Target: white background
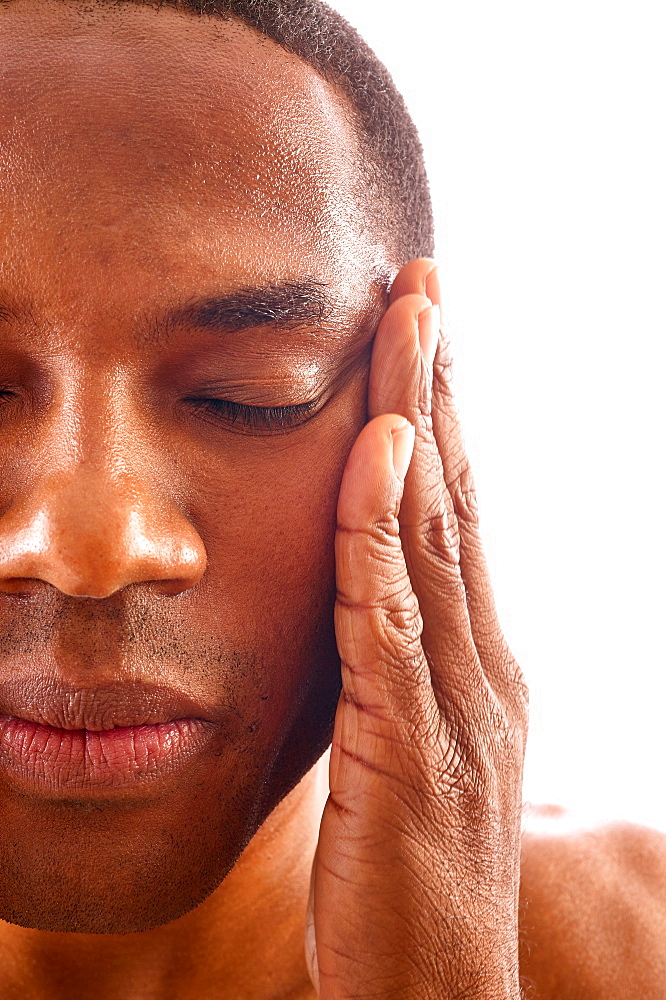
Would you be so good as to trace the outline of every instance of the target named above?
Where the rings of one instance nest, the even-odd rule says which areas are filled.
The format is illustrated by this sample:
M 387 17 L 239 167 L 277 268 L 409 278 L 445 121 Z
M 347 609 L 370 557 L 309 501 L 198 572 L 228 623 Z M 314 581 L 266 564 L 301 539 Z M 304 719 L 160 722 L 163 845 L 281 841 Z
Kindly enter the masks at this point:
M 531 686 L 531 728 L 526 765 L 525 796 L 532 801 L 555 802 L 598 815 L 622 816 L 666 828 L 664 631 L 666 592 L 663 384 L 666 378 L 666 58 L 666 7 L 661 0 L 557 0 L 426 0 L 409 4 L 387 0 L 334 0 L 333 5 L 361 32 L 391 72 L 414 117 L 424 145 L 437 218 L 437 255 L 445 276 L 444 318 L 455 346 L 457 394 L 475 474 L 485 540 L 503 626 Z

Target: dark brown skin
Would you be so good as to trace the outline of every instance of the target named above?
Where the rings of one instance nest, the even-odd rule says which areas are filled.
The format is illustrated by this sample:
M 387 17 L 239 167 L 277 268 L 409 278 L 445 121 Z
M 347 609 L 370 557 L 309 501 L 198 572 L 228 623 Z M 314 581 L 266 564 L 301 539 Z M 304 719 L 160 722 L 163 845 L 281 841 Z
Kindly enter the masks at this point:
M 203 703 L 217 731 L 214 749 L 171 777 L 122 793 L 84 791 L 62 798 L 20 795 L 0 771 L 0 997 L 152 1000 L 311 998 L 318 977 L 321 997 L 519 998 L 519 965 L 528 997 L 614 997 L 615 982 L 640 982 L 640 997 L 663 997 L 664 949 L 647 930 L 663 924 L 664 849 L 660 835 L 627 826 L 584 835 L 525 834 L 520 908 L 521 775 L 526 725 L 525 685 L 497 624 L 480 543 L 471 481 L 450 391 L 450 359 L 442 337 L 433 367 L 421 350 L 429 308 L 441 295 L 433 260 L 401 264 L 369 236 L 346 180 L 355 143 L 345 100 L 299 60 L 240 25 L 141 8 L 88 15 L 84 6 L 20 0 L 0 10 L 0 367 L 0 600 L 1 676 L 57 676 L 86 687 L 114 679 L 170 682 Z M 325 322 L 302 330 L 257 328 L 220 336 L 180 323 L 161 336 L 153 318 L 190 300 L 308 276 L 326 285 L 335 305 Z M 258 406 L 288 406 L 322 397 L 318 413 L 287 432 L 251 431 L 196 410 L 186 399 L 207 396 Z M 417 427 L 414 453 L 404 486 L 391 470 L 392 432 L 406 419 Z M 610 976 L 625 923 L 603 923 L 611 906 L 627 916 L 637 940 Z M 318 954 L 305 922 L 314 860 L 311 910 Z M 572 893 L 564 876 L 577 858 Z

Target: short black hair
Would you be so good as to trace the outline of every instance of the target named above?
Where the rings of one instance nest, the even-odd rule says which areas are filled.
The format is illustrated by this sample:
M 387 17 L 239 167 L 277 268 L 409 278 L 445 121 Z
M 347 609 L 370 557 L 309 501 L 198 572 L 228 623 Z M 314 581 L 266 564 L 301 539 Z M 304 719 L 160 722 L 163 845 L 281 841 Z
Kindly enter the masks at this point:
M 227 20 L 233 18 L 255 29 L 310 65 L 329 83 L 342 89 L 348 96 L 356 113 L 357 134 L 364 155 L 362 169 L 363 198 L 370 223 L 381 240 L 394 255 L 399 267 L 414 257 L 434 257 L 434 218 L 422 147 L 417 130 L 404 101 L 387 69 L 360 35 L 342 16 L 320 0 L 116 0 L 106 1 L 107 5 L 115 7 L 130 3 L 159 7 L 166 5 L 202 15 L 217 15 Z

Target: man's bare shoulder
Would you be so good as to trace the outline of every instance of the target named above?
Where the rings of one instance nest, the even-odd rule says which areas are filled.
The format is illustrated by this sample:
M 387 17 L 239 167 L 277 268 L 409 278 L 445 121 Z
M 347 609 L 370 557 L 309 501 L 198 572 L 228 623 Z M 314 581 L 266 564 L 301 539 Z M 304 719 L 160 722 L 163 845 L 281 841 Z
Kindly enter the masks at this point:
M 629 822 L 581 823 L 560 807 L 524 807 L 521 892 L 521 971 L 526 1000 L 643 1000 L 664 1000 L 666 996 L 666 834 Z

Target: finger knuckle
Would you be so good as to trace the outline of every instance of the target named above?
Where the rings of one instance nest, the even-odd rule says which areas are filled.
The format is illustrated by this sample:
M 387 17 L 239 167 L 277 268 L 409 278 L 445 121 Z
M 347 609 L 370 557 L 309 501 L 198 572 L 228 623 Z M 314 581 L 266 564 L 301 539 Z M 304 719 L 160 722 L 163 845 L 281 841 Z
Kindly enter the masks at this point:
M 340 605 L 370 607 L 384 603 L 389 607 L 398 607 L 411 591 L 411 586 L 404 561 L 397 527 L 389 529 L 386 524 L 360 529 L 338 531 L 335 542 L 336 562 L 337 566 L 336 581 L 337 599 Z
M 471 470 L 461 444 L 453 456 L 451 464 L 452 471 L 447 478 L 447 487 L 451 495 L 456 516 L 459 520 L 474 525 L 478 525 L 478 508 L 476 490 Z
M 444 338 L 440 336 L 439 348 L 433 366 L 433 378 L 435 387 L 439 390 L 440 397 L 446 400 L 453 400 L 452 386 L 453 368 L 453 360 L 450 340 Z
M 355 524 L 346 523 L 338 517 L 336 527 L 338 534 L 345 535 L 358 540 L 381 546 L 394 540 L 398 533 L 398 520 L 399 500 L 396 500 L 392 508 L 388 510 L 383 509 L 372 515 L 363 523 Z
M 423 628 L 423 624 L 417 599 L 412 590 L 398 606 L 386 609 L 386 622 L 388 627 L 382 631 L 390 640 L 391 646 L 396 656 L 402 662 L 406 663 L 412 660 L 420 660 L 424 657 L 420 641 Z
M 441 509 L 414 525 L 406 527 L 404 531 L 408 544 L 417 548 L 426 559 L 430 559 L 437 563 L 443 563 L 450 566 L 457 567 L 459 563 L 459 548 L 457 531 L 451 529 L 449 517 L 445 509 Z
M 396 587 L 394 591 L 384 593 L 381 602 L 361 604 L 357 601 L 349 601 L 339 592 L 335 615 L 338 634 L 345 642 L 345 647 L 354 651 L 354 660 L 359 664 L 366 660 L 374 662 L 380 661 L 399 667 L 405 678 L 424 673 L 424 655 L 420 640 L 423 628 L 418 602 L 406 576 Z

